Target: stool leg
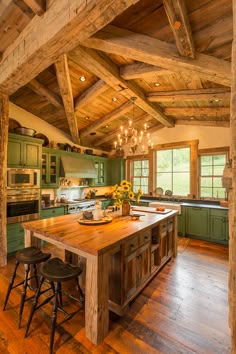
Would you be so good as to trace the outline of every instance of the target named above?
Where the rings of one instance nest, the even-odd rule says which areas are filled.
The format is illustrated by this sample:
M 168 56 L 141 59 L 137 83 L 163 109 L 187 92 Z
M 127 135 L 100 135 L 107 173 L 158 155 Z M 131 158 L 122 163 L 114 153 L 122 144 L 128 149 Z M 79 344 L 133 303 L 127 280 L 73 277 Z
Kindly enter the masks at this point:
M 3 311 L 4 311 L 8 302 L 9 297 L 14 284 L 14 282 L 16 275 L 17 269 L 20 263 L 19 261 L 16 261 L 15 268 L 12 275 L 11 279 L 9 283 L 7 292 L 6 297 L 4 302 Z
M 28 321 L 25 334 L 25 337 L 27 337 L 29 328 L 34 314 L 35 310 L 37 306 L 38 301 L 40 294 L 42 285 L 44 281 L 44 277 L 41 277 L 38 288 L 35 294 L 33 302 L 31 309 L 30 315 Z
M 33 264 L 34 273 L 34 277 L 36 282 L 36 290 L 39 286 L 38 276 L 37 269 L 37 265 L 35 264 Z
M 24 306 L 26 295 L 28 283 L 28 278 L 30 269 L 30 265 L 29 264 L 26 266 L 25 273 L 25 277 L 24 281 L 23 286 L 21 297 L 21 300 L 19 314 L 18 324 L 18 328 L 20 328 L 21 324 L 21 320 L 24 307 Z
M 81 288 L 79 284 L 79 280 L 78 277 L 75 279 L 78 289 L 80 302 L 81 302 L 83 305 L 85 300 L 84 295 Z
M 57 316 L 58 302 L 58 298 L 60 291 L 61 287 L 61 283 L 60 282 L 56 282 L 55 291 L 54 303 L 53 307 L 52 322 L 51 326 L 50 343 L 50 354 L 54 353 L 53 352 L 54 337 L 55 333 L 56 322 Z

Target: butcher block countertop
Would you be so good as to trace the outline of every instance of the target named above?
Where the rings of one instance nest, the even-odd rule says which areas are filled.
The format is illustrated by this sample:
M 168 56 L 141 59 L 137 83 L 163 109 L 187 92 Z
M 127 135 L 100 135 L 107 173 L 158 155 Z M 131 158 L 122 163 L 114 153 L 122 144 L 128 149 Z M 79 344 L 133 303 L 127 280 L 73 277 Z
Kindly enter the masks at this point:
M 113 220 L 109 223 L 101 225 L 83 225 L 78 223 L 79 216 L 75 214 L 71 214 L 22 223 L 24 229 L 43 235 L 46 241 L 47 238 L 64 243 L 71 247 L 79 249 L 88 253 L 96 255 L 104 253 L 114 246 L 118 245 L 127 238 L 142 230 L 142 231 L 151 226 L 167 218 L 177 214 L 177 212 L 173 210 L 166 214 L 158 214 L 141 212 L 142 215 L 138 220 L 134 220 L 129 216 L 121 216 L 117 213 L 111 213 Z

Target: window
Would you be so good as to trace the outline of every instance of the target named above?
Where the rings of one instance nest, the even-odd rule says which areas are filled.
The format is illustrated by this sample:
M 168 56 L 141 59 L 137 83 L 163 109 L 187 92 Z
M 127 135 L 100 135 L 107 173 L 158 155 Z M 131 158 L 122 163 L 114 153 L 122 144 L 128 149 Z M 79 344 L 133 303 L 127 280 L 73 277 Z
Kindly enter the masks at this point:
M 200 192 L 200 197 L 213 198 L 225 198 L 225 188 L 222 187 L 222 179 L 224 167 L 227 160 L 227 156 L 226 153 L 217 153 L 219 154 L 203 155 L 200 156 L 200 174 L 199 178 Z
M 135 160 L 134 162 L 133 160 L 131 175 L 133 176 L 132 179 L 133 190 L 135 193 L 137 192 L 139 188 L 141 188 L 144 194 L 148 194 L 148 190 L 149 170 L 149 160 Z
M 174 195 L 185 196 L 190 193 L 190 147 L 186 147 L 182 148 L 176 148 L 164 150 L 160 150 L 156 151 L 156 187 L 161 187 L 164 191 L 168 190 L 172 191 Z

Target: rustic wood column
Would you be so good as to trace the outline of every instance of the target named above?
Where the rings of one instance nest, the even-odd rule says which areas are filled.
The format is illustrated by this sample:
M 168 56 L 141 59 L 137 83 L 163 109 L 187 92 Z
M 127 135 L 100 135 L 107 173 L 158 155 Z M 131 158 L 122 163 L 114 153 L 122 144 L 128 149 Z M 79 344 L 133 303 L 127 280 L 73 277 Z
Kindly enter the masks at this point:
M 6 265 L 7 261 L 7 253 L 6 230 L 6 202 L 7 198 L 6 193 L 6 180 L 7 158 L 8 131 L 9 117 L 9 102 L 8 97 L 4 94 L 0 93 L 0 266 Z
M 236 208 L 235 204 L 236 200 L 236 0 L 233 0 L 233 36 L 231 65 L 232 69 L 231 101 L 230 128 L 230 145 L 231 149 L 232 169 L 232 188 L 229 192 L 229 237 L 230 235 L 229 244 L 229 323 L 231 331 L 231 353 L 236 353 L 236 223 L 235 214 Z

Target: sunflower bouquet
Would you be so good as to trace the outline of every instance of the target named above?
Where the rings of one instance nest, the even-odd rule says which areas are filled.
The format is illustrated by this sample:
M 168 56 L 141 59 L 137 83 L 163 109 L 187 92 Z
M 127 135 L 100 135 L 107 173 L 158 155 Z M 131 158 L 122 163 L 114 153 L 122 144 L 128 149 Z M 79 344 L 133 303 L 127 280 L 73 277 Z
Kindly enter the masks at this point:
M 129 181 L 125 180 L 122 180 L 119 186 L 117 183 L 113 188 L 113 198 L 116 199 L 116 200 L 114 204 L 116 207 L 120 208 L 123 202 L 123 201 L 127 200 L 128 201 L 134 201 L 139 202 L 140 198 L 142 194 L 142 190 L 140 188 L 137 193 L 134 193 L 132 190 L 132 185 Z

